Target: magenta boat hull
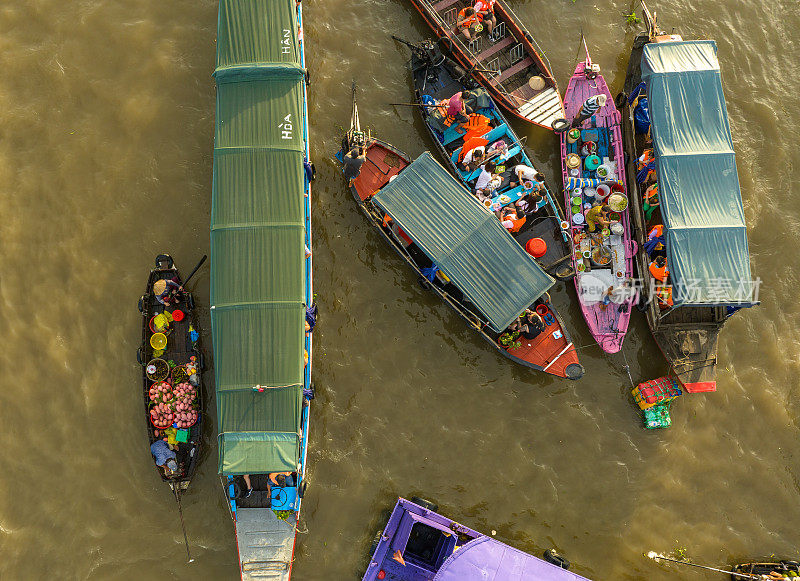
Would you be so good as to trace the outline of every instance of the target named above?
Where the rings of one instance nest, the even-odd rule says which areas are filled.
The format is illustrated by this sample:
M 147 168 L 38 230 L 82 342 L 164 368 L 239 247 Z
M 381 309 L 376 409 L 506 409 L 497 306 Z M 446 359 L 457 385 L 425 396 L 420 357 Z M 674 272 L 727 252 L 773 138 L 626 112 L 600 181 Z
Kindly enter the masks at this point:
M 585 71 L 587 66 L 591 67 L 591 61 L 587 51 L 586 61 L 577 65 L 567 87 L 564 99 L 566 117 L 570 120 L 576 117 L 587 98 L 599 94 L 606 94 L 607 103 L 593 117 L 582 124 L 580 128 L 603 127 L 608 128 L 610 141 L 613 147 L 613 158 L 616 163 L 616 177 L 627 197 L 627 187 L 621 126 L 621 115 L 614 104 L 614 100 L 602 75 L 598 75 L 593 79 L 588 79 Z M 584 302 L 581 290 L 581 279 L 589 273 L 578 272 L 574 234 L 582 229 L 572 224 L 572 261 L 576 274 L 574 281 L 582 312 L 592 335 L 603 350 L 608 353 L 616 353 L 621 349 L 629 323 L 631 311 L 638 296 L 635 287 L 631 287 L 628 298 L 621 303 L 611 302 L 602 308 L 602 302 Z M 625 271 L 622 278 L 633 279 L 633 257 L 637 248 L 630 235 L 631 224 L 628 207 L 621 214 L 620 222 L 624 229 L 623 238 L 624 258 Z M 567 151 L 567 132 L 560 133 L 560 146 L 562 173 L 564 184 L 565 207 L 569 216 L 572 196 L 567 186 L 569 178 L 566 165 Z M 592 119 L 597 123 L 593 126 Z

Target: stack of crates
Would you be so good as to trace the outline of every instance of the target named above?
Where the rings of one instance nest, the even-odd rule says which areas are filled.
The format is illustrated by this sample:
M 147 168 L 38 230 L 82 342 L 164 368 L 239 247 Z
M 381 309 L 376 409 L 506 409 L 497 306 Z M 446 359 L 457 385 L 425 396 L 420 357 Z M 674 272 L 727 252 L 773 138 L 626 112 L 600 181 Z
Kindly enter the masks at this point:
M 671 426 L 671 419 L 669 415 L 670 404 L 674 399 L 682 394 L 679 381 L 675 377 L 666 376 L 639 384 L 632 392 L 635 401 L 644 412 L 644 419 L 645 427 L 649 429 L 664 428 Z

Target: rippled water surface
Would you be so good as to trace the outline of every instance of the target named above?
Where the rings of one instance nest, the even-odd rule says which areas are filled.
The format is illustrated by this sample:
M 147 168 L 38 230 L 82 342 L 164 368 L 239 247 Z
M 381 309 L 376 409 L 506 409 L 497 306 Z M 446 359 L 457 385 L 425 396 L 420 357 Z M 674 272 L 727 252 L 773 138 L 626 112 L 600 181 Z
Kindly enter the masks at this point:
M 406 49 L 389 38 L 392 31 L 417 42 L 429 34 L 421 18 L 406 0 L 318 0 L 305 2 L 312 150 L 319 173 L 314 189 L 315 285 L 321 312 L 314 361 L 317 396 L 312 412 L 310 478 L 294 566 L 297 580 L 344 580 L 361 578 L 371 539 L 398 495 L 421 495 L 438 503 L 443 513 L 533 554 L 554 546 L 573 562 L 575 571 L 595 579 L 702 579 L 706 573 L 656 565 L 642 553 L 684 551 L 696 561 L 720 566 L 771 555 L 798 557 L 800 510 L 798 435 L 800 215 L 793 168 L 800 167 L 798 7 L 794 0 L 659 0 L 659 23 L 690 38 L 714 38 L 718 44 L 748 223 L 753 272 L 763 279 L 762 306 L 736 315 L 721 334 L 717 393 L 684 397 L 673 406 L 671 430 L 646 431 L 630 396 L 625 357 L 635 381 L 667 372 L 643 318 L 636 312 L 622 355 L 606 356 L 592 344 L 571 290 L 558 285 L 552 293 L 578 343 L 586 377 L 575 383 L 538 375 L 501 358 L 441 302 L 417 287 L 415 279 L 358 213 L 331 158 L 349 114 L 350 79 L 361 86 L 361 118 L 375 133 L 415 156 L 431 146 L 414 111 L 387 104 L 411 98 Z M 135 353 L 141 335 L 136 305 L 154 255 L 167 250 L 185 272 L 208 250 L 215 87 L 213 81 L 217 3 L 211 0 L 67 1 L 7 0 L 0 5 L 0 317 L 4 347 L 0 352 L 0 576 L 4 579 L 235 579 L 238 575 L 234 532 L 216 477 L 216 425 L 208 421 L 206 458 L 182 503 L 195 563 L 187 565 L 175 502 L 154 471 L 148 454 Z M 575 64 L 581 28 L 613 91 L 620 90 L 635 28 L 626 24 L 629 1 L 509 0 L 546 52 L 562 88 Z M 552 133 L 515 125 L 531 146 L 537 167 L 553 179 L 558 162 Z M 208 267 L 191 282 L 200 305 L 208 305 Z M 211 361 L 210 335 L 204 333 L 205 350 Z

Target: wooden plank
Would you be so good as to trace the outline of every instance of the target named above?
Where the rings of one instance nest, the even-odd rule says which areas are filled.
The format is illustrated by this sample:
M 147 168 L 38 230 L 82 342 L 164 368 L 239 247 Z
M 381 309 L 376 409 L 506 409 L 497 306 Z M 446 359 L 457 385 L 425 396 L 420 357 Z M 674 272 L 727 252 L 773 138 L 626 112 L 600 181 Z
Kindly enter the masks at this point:
M 442 0 L 436 3 L 433 7 L 437 12 L 441 12 L 441 11 L 446 9 L 457 3 L 460 0 Z
M 506 38 L 496 43 L 486 50 L 480 53 L 476 57 L 477 61 L 483 61 L 492 56 L 496 53 L 506 48 L 514 42 L 514 38 L 511 36 L 507 36 Z
M 490 82 L 494 87 L 516 74 L 532 65 L 534 61 L 531 57 L 527 57 L 516 64 L 504 70 L 501 75 L 493 77 Z

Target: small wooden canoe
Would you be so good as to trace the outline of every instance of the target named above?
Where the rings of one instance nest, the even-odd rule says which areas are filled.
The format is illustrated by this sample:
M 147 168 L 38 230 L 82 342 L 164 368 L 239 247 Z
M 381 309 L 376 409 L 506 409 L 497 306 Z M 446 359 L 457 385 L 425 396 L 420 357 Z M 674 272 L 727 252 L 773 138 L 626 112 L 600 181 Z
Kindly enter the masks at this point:
M 202 428 L 204 405 L 201 376 L 204 358 L 199 350 L 199 331 L 194 312 L 194 302 L 191 293 L 184 291 L 176 296 L 176 302 L 166 307 L 158 301 L 153 291 L 154 282 L 161 280 L 170 280 L 182 285 L 182 279 L 170 255 L 163 254 L 156 257 L 155 266 L 150 272 L 144 294 L 139 299 L 138 308 L 142 316 L 142 342 L 137 352 L 137 359 L 142 367 L 142 390 L 149 444 L 165 437 L 163 430 L 156 427 L 151 418 L 151 410 L 157 404 L 150 398 L 151 387 L 164 381 L 172 385 L 182 383 L 190 384 L 196 393 L 193 406 L 197 421 L 178 436 L 180 441 L 173 445 L 179 466 L 179 474 L 173 477 L 167 477 L 163 469 L 156 466 L 159 476 L 173 489 L 186 490 L 197 467 L 202 445 Z M 160 337 L 151 341 L 155 328 L 153 320 L 159 314 L 163 315 L 165 310 L 171 314 L 164 349 L 156 350 Z M 182 374 L 188 364 L 195 367 L 196 373 L 193 378 Z M 150 364 L 156 368 L 155 375 L 159 380 L 153 382 Z M 170 368 L 162 373 L 163 362 Z M 160 379 L 164 373 L 168 373 L 164 379 Z
M 463 158 L 465 140 L 470 141 L 473 137 L 493 143 L 502 140 L 509 146 L 508 154 L 502 157 L 503 164 L 508 168 L 504 175 L 508 184 L 513 177 L 513 167 L 519 164 L 534 167 L 524 145 L 488 94 L 483 91 L 480 103 L 486 105 L 474 111 L 468 124 L 450 126 L 443 132 L 437 129 L 431 115 L 431 108 L 421 106 L 424 101 L 440 101 L 448 99 L 457 93 L 476 88 L 472 80 L 459 80 L 453 66 L 445 58 L 433 63 L 425 51 L 418 48 L 413 52 L 410 64 L 414 82 L 416 103 L 434 144 L 447 168 L 466 186 L 472 190 L 480 173 L 480 169 L 469 172 L 458 166 L 458 160 Z M 556 203 L 547 185 L 543 183 L 546 195 L 536 212 L 527 217 L 524 225 L 512 236 L 524 247 L 530 239 L 539 238 L 546 243 L 546 253 L 536 260 L 548 274 L 562 281 L 570 280 L 575 274 L 571 264 L 571 246 L 568 230 L 563 230 L 564 217 L 560 207 Z M 515 202 L 525 194 L 522 184 L 498 188 L 492 202 L 504 206 Z M 476 131 L 470 128 L 480 121 L 485 122 L 484 128 Z
M 463 0 L 410 0 L 437 36 L 442 47 L 450 52 L 460 65 L 488 90 L 499 103 L 519 119 L 550 129 L 554 121 L 564 117 L 564 106 L 554 77 L 547 62 L 533 37 L 523 26 L 520 21 L 506 3 L 499 0 L 494 4 L 494 12 L 497 23 L 490 39 L 485 31 L 468 41 L 457 29 L 456 22 L 459 11 L 474 4 Z
M 763 579 L 763 578 L 779 580 L 797 578 L 800 574 L 800 565 L 797 561 L 785 560 L 778 562 L 755 562 L 735 565 L 730 578 L 734 581 L 740 581 L 743 579 Z

